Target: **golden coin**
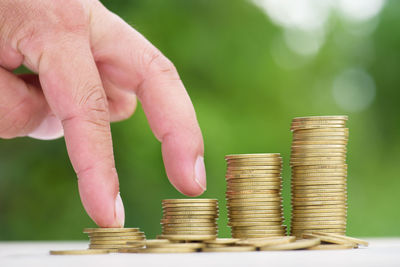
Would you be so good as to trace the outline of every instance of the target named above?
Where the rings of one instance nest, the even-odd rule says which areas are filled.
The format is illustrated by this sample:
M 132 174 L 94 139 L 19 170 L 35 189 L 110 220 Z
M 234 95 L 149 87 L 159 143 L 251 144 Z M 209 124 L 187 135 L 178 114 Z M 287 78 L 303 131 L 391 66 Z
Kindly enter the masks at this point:
M 332 139 L 324 140 L 293 140 L 292 143 L 292 147 L 300 146 L 315 145 L 327 146 L 334 145 L 347 145 L 347 140 L 342 138 L 343 139 L 338 139 L 330 140 Z
M 280 170 L 283 168 L 279 165 L 267 165 L 263 166 L 238 166 L 240 167 L 232 166 L 228 166 L 227 169 L 229 171 L 254 171 L 259 170 L 263 171 L 276 170 Z
M 296 186 L 299 185 L 340 185 L 345 185 L 347 181 L 347 178 L 341 178 L 343 179 L 338 178 L 340 179 L 333 179 L 319 180 L 315 180 L 297 179 L 292 179 L 291 183 Z
M 338 238 L 351 242 L 355 243 L 359 245 L 367 246 L 370 244 L 367 241 L 356 238 L 343 235 L 338 235 L 333 233 L 329 233 L 318 231 L 312 233 L 315 234 L 320 235 L 333 237 Z
M 128 248 L 135 248 L 142 247 L 145 245 L 126 245 L 128 244 L 122 245 L 93 245 L 89 244 L 89 249 L 111 249 Z
M 167 215 L 174 213 L 181 213 L 190 214 L 207 215 L 216 214 L 218 213 L 218 209 L 204 209 L 198 210 L 200 209 L 196 209 L 182 208 L 184 209 L 178 208 L 166 208 L 168 209 L 163 209 L 164 214 L 168 214 Z
M 205 231 L 197 230 L 185 230 L 187 231 L 181 230 L 169 230 L 163 229 L 162 232 L 163 235 L 188 235 L 192 236 L 203 235 L 201 236 L 208 235 L 216 235 L 217 233 L 217 229 Z
M 269 178 L 268 180 L 266 179 L 263 181 L 254 181 L 254 180 L 250 178 L 244 179 L 236 179 L 228 180 L 227 184 L 229 185 L 244 186 L 262 186 L 269 185 L 272 183 L 282 182 L 282 178 L 280 177 L 277 177 L 273 178 Z
M 83 233 L 116 233 L 139 232 L 139 228 L 85 228 L 83 231 Z
M 148 239 L 144 242 L 146 243 L 146 247 L 150 247 L 162 245 L 172 243 L 169 240 L 165 239 Z
M 249 158 L 273 158 L 280 157 L 280 153 L 256 153 L 252 154 L 233 154 L 227 155 L 226 154 L 225 159 L 232 159 Z
M 346 115 L 332 115 L 327 116 L 314 116 L 300 117 L 296 117 L 292 120 L 295 121 L 322 121 L 328 121 L 337 120 L 344 121 L 344 122 L 348 120 L 348 116 Z
M 327 221 L 334 220 L 332 221 L 337 221 L 341 220 L 344 221 L 346 220 L 346 216 L 334 215 L 336 216 L 328 217 L 330 216 L 316 217 L 300 217 L 292 216 L 291 222 L 293 223 L 296 222 L 309 222 Z
M 197 243 L 199 242 L 193 243 L 178 243 L 168 242 L 170 243 L 158 244 L 153 244 L 149 247 L 154 248 L 158 247 L 167 248 L 185 248 L 198 249 L 203 248 L 207 245 L 204 243 Z
M 164 207 L 163 210 L 164 212 L 177 211 L 190 211 L 194 212 L 201 211 L 214 211 L 212 212 L 218 211 L 218 208 L 212 207 L 190 207 L 192 208 L 184 207 Z
M 279 201 L 281 202 L 233 202 L 233 200 L 229 201 L 228 200 L 227 207 L 247 207 L 254 206 L 258 207 L 269 206 L 276 206 L 281 204 L 283 202 Z
M 154 247 L 156 248 L 137 249 L 122 249 L 118 250 L 118 252 L 123 253 L 187 253 L 196 252 L 197 249 L 190 248 L 186 247 L 177 248 L 159 247 Z
M 291 185 L 292 189 L 293 190 L 297 190 L 312 189 L 316 189 L 314 190 L 321 189 L 338 189 L 347 190 L 347 186 L 345 184 L 341 184 L 333 185 L 335 184 L 323 185 L 299 185 L 293 184 L 295 185 Z
M 265 169 L 251 169 L 233 170 L 229 170 L 228 168 L 227 173 L 227 175 L 248 175 L 246 176 L 253 175 L 262 175 L 266 176 L 270 175 L 280 176 L 281 174 L 281 169 L 269 169 L 271 170 Z
M 276 225 L 258 226 L 231 226 L 231 230 L 236 232 L 240 232 L 257 231 L 263 231 L 278 230 L 276 231 L 284 230 L 285 228 L 282 224 L 278 224 Z
M 215 219 L 163 219 L 162 218 L 161 223 L 172 224 L 192 224 L 205 223 L 207 224 L 212 223 L 216 223 Z
M 233 238 L 218 238 L 214 240 L 207 240 L 203 242 L 208 245 L 211 244 L 228 245 L 237 244 L 235 243 L 239 241 L 239 239 Z
M 291 229 L 291 234 L 293 235 L 297 235 L 295 236 L 300 237 L 305 233 L 322 232 L 327 233 L 333 233 L 337 234 L 344 235 L 346 230 L 345 228 L 339 228 L 335 229 L 331 228 L 327 228 L 325 229 Z
M 211 240 L 216 239 L 216 235 L 163 235 L 160 237 L 174 241 L 194 241 Z
M 303 177 L 293 176 L 292 179 L 293 182 L 299 182 L 306 181 L 304 182 L 323 181 L 347 181 L 347 177 L 340 176 L 338 177 L 333 176 L 331 177 Z
M 250 207 L 242 206 L 228 206 L 228 211 L 232 212 L 237 211 L 241 211 L 241 212 L 245 211 L 254 212 L 254 213 L 258 212 L 269 211 L 267 212 L 274 211 L 281 211 L 283 207 L 282 207 L 279 202 L 277 205 L 273 206 L 248 206 Z
M 338 220 L 334 220 L 320 221 L 295 221 L 295 224 L 292 225 L 297 227 L 308 226 L 317 226 L 324 225 L 322 226 L 335 225 L 346 225 L 346 221 L 342 219 Z
M 256 167 L 269 166 L 276 166 L 277 168 L 281 168 L 282 162 L 282 161 L 278 160 L 280 161 L 268 161 L 270 162 L 264 161 L 247 161 L 249 162 L 228 161 L 229 168 L 230 167 L 247 167 L 252 166 Z
M 252 217 L 248 218 L 246 217 L 242 218 L 241 216 L 237 216 L 235 217 L 229 216 L 229 221 L 228 225 L 231 223 L 244 223 L 253 222 L 263 222 L 267 223 L 272 222 L 278 223 L 283 222 L 284 218 L 277 216 L 262 218 Z
M 273 245 L 260 247 L 261 252 L 262 251 L 273 250 L 288 250 L 305 249 L 311 247 L 313 247 L 320 244 L 320 239 L 316 238 L 312 238 L 314 239 L 306 239 L 296 240 L 296 241 L 284 244 Z
M 203 227 L 195 225 L 189 226 L 188 225 L 180 227 L 174 227 L 176 226 L 171 227 L 166 225 L 163 225 L 163 230 L 166 231 L 175 231 L 186 232 L 184 231 L 193 232 L 197 231 L 199 232 L 201 231 L 214 232 L 216 231 L 216 227 L 215 225 L 210 227 Z
M 272 179 L 281 179 L 281 178 L 280 174 L 276 173 L 260 174 L 232 174 L 227 172 L 225 176 L 226 180 L 231 181 L 237 181 L 239 180 L 243 181 L 247 180 L 256 181 L 261 181 L 261 182 L 265 181 L 269 181 Z
M 350 242 L 350 241 L 335 237 L 324 235 L 313 234 L 309 234 L 305 233 L 304 235 L 303 233 L 303 238 L 319 238 L 322 242 L 334 244 L 345 245 L 349 245 L 352 247 L 357 247 L 358 245 L 358 244 L 354 242 Z
M 244 199 L 255 198 L 253 199 L 260 198 L 267 198 L 271 196 L 271 192 L 270 194 L 269 191 L 257 190 L 250 190 L 236 191 L 232 191 L 232 190 L 226 192 L 227 199 L 239 199 L 246 198 Z M 280 188 L 280 186 L 278 187 L 277 185 L 277 188 Z
M 216 203 L 219 201 L 216 199 L 204 199 L 198 198 L 196 199 L 166 199 L 162 200 L 162 203 L 208 203 L 213 202 L 211 203 Z
M 276 183 L 278 184 L 272 185 L 273 184 L 266 186 L 236 186 L 228 185 L 227 188 L 227 194 L 229 191 L 229 194 L 235 194 L 235 192 L 252 192 L 257 191 L 255 192 L 263 193 L 270 192 L 270 190 L 275 189 L 276 189 L 279 187 L 281 187 L 281 183 Z M 263 191 L 266 190 L 268 191 Z
M 228 211 L 229 216 L 235 215 L 239 215 L 243 217 L 246 216 L 253 214 L 254 214 L 254 217 L 256 217 L 256 215 L 263 216 L 267 216 L 271 215 L 272 217 L 272 214 L 279 217 L 283 216 L 283 211 L 280 209 L 274 209 L 276 210 L 270 209 L 272 210 L 258 210 L 240 211 Z
M 286 232 L 284 233 L 273 233 L 255 234 L 245 234 L 232 232 L 232 236 L 235 238 L 243 239 L 256 238 L 262 238 L 277 237 L 281 237 L 286 236 Z
M 349 244 L 344 245 L 332 244 L 322 244 L 320 245 L 315 246 L 307 249 L 312 250 L 335 250 L 348 249 L 352 249 L 355 247 Z
M 294 242 L 296 238 L 293 236 L 284 236 L 282 237 L 277 237 L 261 238 L 240 239 L 236 244 L 239 245 L 248 245 L 258 247 L 268 246 L 275 245 L 284 244 L 292 242 Z
M 234 227 L 239 227 L 243 226 L 247 227 L 256 226 L 273 226 L 282 225 L 282 221 L 280 220 L 276 221 L 264 222 L 255 222 L 251 221 L 245 222 L 234 222 L 230 221 L 229 220 L 228 225 Z
M 231 231 L 234 232 L 236 236 L 236 234 L 246 234 L 244 235 L 251 234 L 249 235 L 254 234 L 280 234 L 282 235 L 286 233 L 286 231 L 284 227 L 281 227 L 281 229 L 262 230 L 250 230 L 252 229 L 246 230 L 238 230 L 236 229 Z
M 299 159 L 316 158 L 320 158 L 323 160 L 327 160 L 324 158 L 335 158 L 346 159 L 346 153 L 342 152 L 326 153 L 310 153 L 305 152 L 301 153 L 292 153 L 291 155 L 291 159 Z
M 89 233 L 88 236 L 92 238 L 93 237 L 122 237 L 126 238 L 130 237 L 134 238 L 139 237 L 143 237 L 145 236 L 143 232 L 134 232 L 116 233 L 118 232 L 113 233 L 109 233 L 103 232 L 105 233 Z
M 126 245 L 127 243 L 127 241 L 123 240 L 125 241 L 117 241 L 113 240 L 109 241 L 100 240 L 102 241 L 92 240 L 91 239 L 90 244 L 95 245 Z
M 163 204 L 162 207 L 164 209 L 168 209 L 172 208 L 173 209 L 177 208 L 182 209 L 189 209 L 193 208 L 198 209 L 206 209 L 204 208 L 211 209 L 218 209 L 218 204 L 213 203 L 211 204 L 203 205 L 203 203 L 194 203 L 190 204 L 186 203 L 184 204 Z
M 162 223 L 160 224 L 164 227 L 174 227 L 178 228 L 182 227 L 186 227 L 190 226 L 190 227 L 195 225 L 197 227 L 213 227 L 217 226 L 217 224 L 216 222 L 213 222 L 209 223 Z
M 321 171 L 321 172 L 325 170 L 325 171 L 329 171 L 329 172 L 336 169 L 342 170 L 343 169 L 347 169 L 347 164 L 342 164 L 344 165 L 319 165 L 311 167 L 304 166 L 294 167 L 293 170 L 296 171 L 307 170 L 305 171 L 316 170 Z
M 51 250 L 50 253 L 52 255 L 84 255 L 101 254 L 106 254 L 110 253 L 110 251 L 106 249 L 87 249 L 83 250 Z
M 203 252 L 240 252 L 255 251 L 256 249 L 256 247 L 252 246 L 226 246 L 224 247 L 207 247 L 202 249 Z
M 182 215 L 168 214 L 164 214 L 163 219 L 168 219 L 166 220 L 172 219 L 176 220 L 185 219 L 195 219 L 212 220 L 216 220 L 218 216 L 216 215 L 218 214 L 210 215 L 194 215 L 190 214 Z
M 326 141 L 328 142 L 332 140 L 346 140 L 347 142 L 349 135 L 344 133 L 339 133 L 331 132 L 333 133 L 320 134 L 322 133 L 310 134 L 311 133 L 305 134 L 294 134 L 292 140 L 295 141 L 313 141 L 311 140 L 318 141 Z
M 141 240 L 145 238 L 144 234 L 140 235 L 134 236 L 97 236 L 90 236 L 90 240 L 97 241 L 121 241 L 134 240 Z
M 346 194 L 347 192 L 347 190 L 343 189 L 331 189 L 327 188 L 329 189 L 316 189 L 318 190 L 312 189 L 305 189 L 297 190 L 292 192 L 293 196 L 295 194 L 328 194 L 326 195 L 333 194 Z
M 342 196 L 335 196 L 331 197 L 327 196 L 309 197 L 292 197 L 292 201 L 294 201 L 298 203 L 302 202 L 319 201 L 331 201 L 329 200 L 336 201 L 346 201 L 347 199 L 348 198 L 344 195 L 340 195 Z
M 297 214 L 299 215 L 304 214 L 308 214 L 310 215 L 314 213 L 322 213 L 333 214 L 331 213 L 337 214 L 341 213 L 342 214 L 346 214 L 347 212 L 347 207 L 345 206 L 339 206 L 334 209 L 327 208 L 324 206 L 320 206 L 319 208 L 315 207 L 314 207 L 311 209 L 302 209 L 301 207 L 297 207 L 294 209 L 292 209 L 292 213 L 296 215 Z
M 347 192 L 343 192 L 325 193 L 304 193 L 292 192 L 292 198 L 305 198 L 322 197 L 345 197 L 347 196 Z

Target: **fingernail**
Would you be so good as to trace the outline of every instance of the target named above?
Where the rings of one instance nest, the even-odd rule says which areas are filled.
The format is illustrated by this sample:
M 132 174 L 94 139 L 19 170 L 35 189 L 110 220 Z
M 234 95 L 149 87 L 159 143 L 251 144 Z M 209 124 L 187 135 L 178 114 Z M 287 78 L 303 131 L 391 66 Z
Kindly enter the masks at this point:
M 194 178 L 195 182 L 203 189 L 204 192 L 206 189 L 206 174 L 204 160 L 203 156 L 198 156 L 198 157 L 195 164 L 194 171 L 195 176 Z
M 117 222 L 119 227 L 124 227 L 125 218 L 124 207 L 122 199 L 120 195 L 120 193 L 118 193 L 116 198 L 115 201 L 115 216 L 116 222 Z

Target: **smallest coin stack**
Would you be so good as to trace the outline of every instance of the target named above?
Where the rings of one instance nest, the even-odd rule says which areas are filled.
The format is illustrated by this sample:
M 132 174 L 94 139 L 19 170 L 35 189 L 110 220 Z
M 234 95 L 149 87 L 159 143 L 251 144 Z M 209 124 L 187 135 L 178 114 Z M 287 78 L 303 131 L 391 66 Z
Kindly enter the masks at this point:
M 168 239 L 172 241 L 194 241 L 211 240 L 216 239 L 218 230 L 217 224 L 218 214 L 218 201 L 215 199 L 167 199 L 162 201 L 163 211 L 163 217 L 161 221 L 162 229 L 162 238 Z
M 83 232 L 88 234 L 90 240 L 89 249 L 94 249 L 109 250 L 109 252 L 116 252 L 120 249 L 139 249 L 144 248 L 146 239 L 144 233 L 139 230 L 139 228 L 86 228 Z

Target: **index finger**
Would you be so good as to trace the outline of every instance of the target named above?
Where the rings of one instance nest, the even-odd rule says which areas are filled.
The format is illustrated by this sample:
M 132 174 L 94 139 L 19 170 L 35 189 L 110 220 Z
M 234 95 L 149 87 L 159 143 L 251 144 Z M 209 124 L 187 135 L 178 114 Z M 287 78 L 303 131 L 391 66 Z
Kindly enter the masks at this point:
M 71 162 L 78 177 L 79 190 L 82 202 L 90 217 L 101 227 L 121 227 L 124 223 L 124 214 L 122 201 L 119 195 L 118 179 L 114 161 L 107 103 L 99 74 L 91 52 L 88 40 L 84 36 L 78 35 L 63 36 L 62 41 L 49 42 L 46 46 L 39 62 L 39 75 L 43 90 L 50 107 L 58 118 L 62 121 L 67 149 Z

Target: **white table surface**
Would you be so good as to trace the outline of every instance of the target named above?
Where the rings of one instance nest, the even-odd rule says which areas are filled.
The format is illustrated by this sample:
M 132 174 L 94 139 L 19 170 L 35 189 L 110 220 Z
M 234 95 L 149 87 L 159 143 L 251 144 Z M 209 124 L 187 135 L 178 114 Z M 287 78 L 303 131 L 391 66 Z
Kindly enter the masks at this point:
M 116 267 L 121 266 L 127 266 L 131 267 L 142 266 L 148 267 L 153 266 L 194 267 L 199 266 L 203 267 L 214 266 L 222 267 L 245 266 L 243 267 L 258 266 L 268 267 L 277 266 L 294 266 L 299 267 L 306 266 L 333 267 L 352 266 L 375 266 L 384 267 L 393 266 L 400 267 L 400 238 L 369 238 L 370 244 L 369 248 L 364 248 L 349 250 L 321 251 L 282 251 L 260 252 L 222 253 L 201 253 L 179 254 L 116 254 L 73 256 L 61 256 L 49 255 L 49 250 L 78 249 L 87 248 L 87 242 L 0 242 L 0 267 L 19 266 L 29 267 L 42 266 L 62 267 L 66 266 L 70 267 L 93 266 L 99 267 L 106 266 Z

